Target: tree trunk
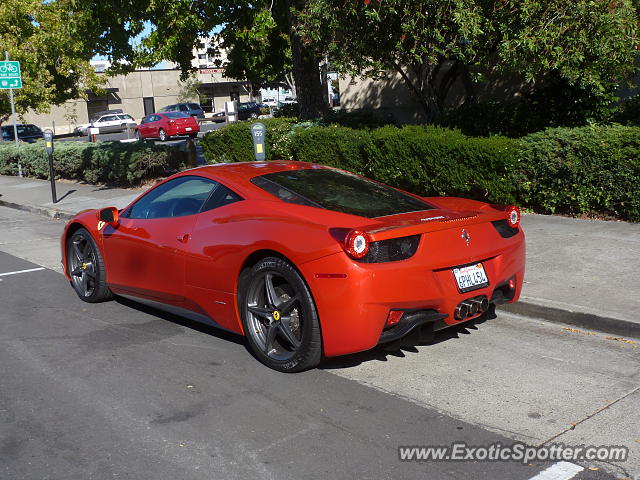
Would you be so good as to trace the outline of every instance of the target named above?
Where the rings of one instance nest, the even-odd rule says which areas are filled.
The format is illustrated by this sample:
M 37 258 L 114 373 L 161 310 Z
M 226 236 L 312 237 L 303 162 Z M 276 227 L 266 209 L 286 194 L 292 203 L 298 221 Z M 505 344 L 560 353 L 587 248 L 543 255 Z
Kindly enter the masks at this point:
M 300 10 L 305 6 L 305 0 L 288 0 L 290 24 L 290 37 L 292 53 L 293 71 L 298 102 L 300 109 L 300 118 L 303 120 L 309 120 L 319 118 L 328 111 L 327 96 L 323 93 L 320 78 L 319 62 L 314 52 L 304 44 L 302 40 L 295 30 L 295 26 L 297 22 L 292 10 L 294 8 Z

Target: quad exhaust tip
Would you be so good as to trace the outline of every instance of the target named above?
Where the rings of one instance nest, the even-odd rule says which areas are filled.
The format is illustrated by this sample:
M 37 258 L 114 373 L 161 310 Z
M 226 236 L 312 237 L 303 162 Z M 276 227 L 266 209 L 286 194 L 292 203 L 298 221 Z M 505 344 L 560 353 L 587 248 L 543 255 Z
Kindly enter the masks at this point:
M 458 304 L 454 312 L 454 317 L 458 320 L 462 320 L 466 318 L 474 316 L 479 313 L 484 313 L 489 307 L 489 301 L 486 296 L 482 295 L 483 296 L 474 297 L 463 301 Z

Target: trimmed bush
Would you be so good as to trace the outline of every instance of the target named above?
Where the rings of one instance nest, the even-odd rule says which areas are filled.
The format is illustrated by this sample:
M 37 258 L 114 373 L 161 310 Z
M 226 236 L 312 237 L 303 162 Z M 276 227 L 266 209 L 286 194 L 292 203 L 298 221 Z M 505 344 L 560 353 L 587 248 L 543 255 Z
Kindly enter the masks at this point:
M 244 121 L 231 124 L 205 134 L 200 141 L 204 155 L 208 163 L 242 162 L 255 160 L 254 149 L 250 130 L 251 122 Z M 268 160 L 277 159 L 291 159 L 290 142 L 290 137 L 293 133 L 292 128 L 297 120 L 292 118 L 271 118 L 259 120 L 266 126 L 267 130 L 265 149 L 265 155 Z
M 329 165 L 355 172 L 420 195 L 439 195 L 462 196 L 497 203 L 517 203 L 543 213 L 603 214 L 640 222 L 640 127 L 602 126 L 551 129 L 518 139 L 502 137 L 468 137 L 458 131 L 432 126 L 388 127 L 358 130 L 337 126 L 324 127 L 315 123 L 297 124 L 289 123 L 271 131 L 267 130 L 267 159 L 283 158 Z M 208 162 L 213 163 L 230 157 L 237 161 L 253 160 L 253 148 L 248 124 L 224 127 L 207 138 L 222 154 L 218 156 L 212 155 L 213 149 L 205 150 Z M 231 138 L 239 130 L 244 137 Z
M 96 143 L 76 142 L 56 142 L 54 153 L 54 163 L 56 178 L 62 178 L 83 181 L 90 183 L 102 183 L 120 186 L 131 186 L 136 185 L 147 179 L 161 177 L 178 170 L 185 168 L 188 158 L 188 153 L 172 146 L 163 146 L 144 143 L 98 142 Z M 18 161 L 22 165 L 24 176 L 48 179 L 49 172 L 48 159 L 43 142 L 39 141 L 32 144 L 24 144 L 17 148 L 12 144 L 0 144 L 0 175 L 18 175 Z
M 520 140 L 518 156 L 516 195 L 526 205 L 540 212 L 577 214 L 590 213 L 604 213 L 640 222 L 640 127 L 612 126 L 593 126 L 577 128 L 556 128 L 529 135 Z
M 433 127 L 385 127 L 373 130 L 354 130 L 342 127 L 314 127 L 298 131 L 293 138 L 292 151 L 296 160 L 320 163 L 346 169 L 420 195 L 461 195 L 494 202 L 513 202 L 511 174 L 515 161 L 515 142 L 502 137 L 480 138 L 469 138 L 456 131 Z

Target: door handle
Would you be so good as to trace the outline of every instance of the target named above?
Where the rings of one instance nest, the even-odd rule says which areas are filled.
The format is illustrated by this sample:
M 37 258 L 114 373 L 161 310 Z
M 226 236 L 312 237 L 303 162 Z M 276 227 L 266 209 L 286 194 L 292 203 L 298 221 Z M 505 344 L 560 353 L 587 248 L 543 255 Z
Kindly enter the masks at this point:
M 189 241 L 190 237 L 190 235 L 188 234 L 182 234 L 184 235 L 179 235 L 177 238 L 178 241 L 182 243 L 186 243 Z

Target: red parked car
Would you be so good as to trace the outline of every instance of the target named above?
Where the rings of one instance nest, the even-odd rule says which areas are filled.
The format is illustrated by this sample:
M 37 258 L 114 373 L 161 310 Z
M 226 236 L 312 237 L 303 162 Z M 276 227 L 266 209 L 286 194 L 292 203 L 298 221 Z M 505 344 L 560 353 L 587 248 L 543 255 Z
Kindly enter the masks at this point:
M 158 138 L 163 142 L 173 136 L 184 135 L 188 135 L 192 138 L 196 138 L 200 128 L 197 120 L 193 117 L 182 112 L 164 112 L 162 113 L 153 113 L 143 118 L 135 130 L 137 139 L 140 140 L 147 138 Z
M 317 366 L 323 356 L 330 357 L 369 349 L 379 344 L 421 342 L 439 329 L 493 316 L 496 304 L 515 302 L 521 293 L 525 264 L 525 245 L 518 208 L 459 198 L 419 197 L 341 170 L 308 163 L 275 161 L 212 165 L 183 171 L 152 187 L 120 212 L 116 207 L 81 212 L 68 223 L 61 240 L 64 271 L 80 298 L 87 302 L 105 301 L 116 294 L 244 335 L 255 357 L 272 368 L 289 373 Z

